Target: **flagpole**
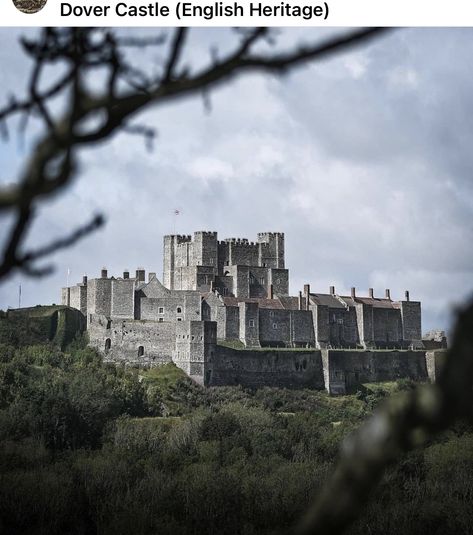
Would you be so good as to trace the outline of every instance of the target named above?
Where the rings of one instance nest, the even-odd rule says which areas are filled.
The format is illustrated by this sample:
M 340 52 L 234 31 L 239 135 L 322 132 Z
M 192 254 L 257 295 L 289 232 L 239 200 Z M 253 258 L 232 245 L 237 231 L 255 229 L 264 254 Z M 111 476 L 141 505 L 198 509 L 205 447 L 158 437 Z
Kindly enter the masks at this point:
M 21 283 L 19 286 L 19 293 L 18 308 L 21 308 Z
M 177 234 L 176 233 L 176 225 L 177 217 L 179 216 L 180 212 L 180 210 L 176 208 L 173 213 L 174 213 L 173 222 L 173 235 Z

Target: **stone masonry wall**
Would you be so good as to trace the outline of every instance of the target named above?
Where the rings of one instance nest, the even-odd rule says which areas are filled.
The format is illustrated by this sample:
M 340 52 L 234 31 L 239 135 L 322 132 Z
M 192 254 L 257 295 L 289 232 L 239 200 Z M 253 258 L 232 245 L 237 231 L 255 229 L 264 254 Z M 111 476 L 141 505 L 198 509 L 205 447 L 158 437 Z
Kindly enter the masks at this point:
M 215 322 L 209 321 L 189 321 L 183 322 L 176 327 L 176 339 L 175 350 L 173 353 L 173 360 L 176 365 L 183 370 L 194 380 L 200 384 L 208 386 L 211 375 L 211 368 L 215 354 L 217 326 Z
M 426 351 L 426 362 L 428 374 L 429 378 L 432 383 L 435 383 L 445 363 L 447 356 L 447 352 L 444 348 L 440 350 Z
M 111 316 L 116 318 L 133 319 L 134 317 L 135 301 L 135 283 L 134 279 L 113 279 L 111 287 L 112 300 L 111 307 Z
M 101 314 L 110 318 L 111 312 L 111 279 L 103 278 L 93 279 L 88 281 L 87 302 L 87 310 L 88 314 Z
M 106 360 L 115 361 L 121 361 L 146 365 L 156 365 L 172 361 L 172 354 L 175 348 L 176 334 L 176 323 L 166 322 L 161 323 L 131 320 L 108 320 L 104 315 L 93 315 L 89 321 L 88 332 L 91 345 L 104 354 Z
M 421 328 L 421 302 L 405 301 L 400 302 L 401 309 L 402 325 L 402 332 L 404 340 L 411 341 L 420 341 L 422 337 Z
M 361 383 L 391 381 L 404 378 L 420 381 L 426 381 L 428 377 L 425 351 L 414 351 L 402 350 L 388 351 L 384 350 L 372 351 L 327 350 L 327 365 L 329 369 L 329 382 L 328 389 L 329 393 L 344 394 Z
M 396 344 L 402 341 L 401 322 L 400 312 L 398 309 L 380 308 L 373 308 L 373 322 L 374 338 L 375 344 L 379 347 L 390 347 L 390 343 Z
M 298 351 L 290 350 L 237 350 L 217 345 L 216 353 L 213 359 L 209 386 L 217 386 L 241 384 L 246 387 L 274 386 L 292 388 L 310 388 L 323 389 L 324 385 L 321 352 L 316 350 Z

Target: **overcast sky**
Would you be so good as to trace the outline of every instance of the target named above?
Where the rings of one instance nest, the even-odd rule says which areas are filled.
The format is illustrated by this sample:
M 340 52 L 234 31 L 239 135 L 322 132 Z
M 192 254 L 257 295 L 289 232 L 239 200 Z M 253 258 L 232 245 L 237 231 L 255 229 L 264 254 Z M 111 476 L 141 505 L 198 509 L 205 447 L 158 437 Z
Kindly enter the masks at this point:
M 65 285 L 67 269 L 71 269 L 71 282 L 78 282 L 84 273 L 94 278 L 105 265 L 111 274 L 120 275 L 124 268 L 135 269 L 138 265 L 162 275 L 162 236 L 170 232 L 191 233 L 197 230 L 217 230 L 220 238 L 245 237 L 253 241 L 260 231 L 280 231 L 286 234 L 286 265 L 290 270 L 290 290 L 293 295 L 308 281 L 313 291 L 326 292 L 332 283 L 341 294 L 356 286 L 359 295 L 366 295 L 370 286 L 379 297 L 389 287 L 393 298 L 401 298 L 408 288 L 412 299 L 423 301 L 423 330 L 450 326 L 453 308 L 473 292 L 473 118 L 473 29 L 404 29 L 349 53 L 307 66 L 282 79 L 260 75 L 244 76 L 210 93 L 211 111 L 207 111 L 198 96 L 148 111 L 139 120 L 157 129 L 159 135 L 153 152 L 147 151 L 141 139 L 120 134 L 110 142 L 81 153 L 81 172 L 72 187 L 41 210 L 27 242 L 37 246 L 85 221 L 98 210 L 107 216 L 106 228 L 53 258 L 57 272 L 44 280 L 33 280 L 16 275 L 0 285 L 0 309 L 18 305 L 18 285 L 22 284 L 24 306 L 60 302 L 60 287 Z M 20 30 L 2 29 L 0 35 L 1 98 L 4 103 L 10 91 L 21 93 L 29 67 L 17 43 Z M 227 30 L 194 30 L 190 60 L 194 65 L 208 60 L 211 45 L 229 46 L 231 37 Z M 27 151 L 13 135 L 12 142 L 0 146 L 0 183 L 13 182 Z M 280 44 L 316 39 L 318 30 L 293 29 L 281 32 Z M 0 238 L 3 243 L 9 221 L 0 219 Z M 177 207 L 181 213 L 176 219 L 172 214 Z

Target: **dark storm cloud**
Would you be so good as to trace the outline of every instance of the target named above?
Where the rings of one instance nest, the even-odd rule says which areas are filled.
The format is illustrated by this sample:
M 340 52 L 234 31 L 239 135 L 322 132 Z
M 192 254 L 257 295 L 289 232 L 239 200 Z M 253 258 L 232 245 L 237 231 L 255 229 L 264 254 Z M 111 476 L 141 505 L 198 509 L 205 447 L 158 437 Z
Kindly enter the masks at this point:
M 355 284 L 363 294 L 372 285 L 378 295 L 390 286 L 394 297 L 401 297 L 404 289 L 410 289 L 412 297 L 423 301 L 424 328 L 447 326 L 451 304 L 462 300 L 473 288 L 472 268 L 473 212 L 471 170 L 472 129 L 470 125 L 473 83 L 469 62 L 473 52 L 472 30 L 401 30 L 368 47 L 306 67 L 282 79 L 259 76 L 244 77 L 211 92 L 212 109 L 209 114 L 198 97 L 148 112 L 141 119 L 160 131 L 154 152 L 147 153 L 141 140 L 118 135 L 107 145 L 82 154 L 81 176 L 67 194 L 50 202 L 36 223 L 28 242 L 35 244 L 64 231 L 96 210 L 103 210 L 109 219 L 106 228 L 74 248 L 57 255 L 58 274 L 43 281 L 22 281 L 28 304 L 57 301 L 69 266 L 75 281 L 85 272 L 93 277 L 104 264 L 113 274 L 142 265 L 153 271 L 161 271 L 162 234 L 174 231 L 218 230 L 221 238 L 241 235 L 253 240 L 258 231 L 277 230 L 286 232 L 287 264 L 291 271 L 291 289 L 294 294 L 305 281 L 322 292 L 333 282 L 341 292 Z M 192 65 L 204 63 L 212 44 L 228 47 L 231 32 L 224 30 L 196 30 L 192 39 Z M 20 83 L 24 70 L 19 51 L 12 46 L 13 53 L 0 55 L 10 85 Z M 15 305 L 19 277 L 0 286 L 0 307 Z M 10 146 L 0 148 L 3 168 L 12 171 L 22 158 Z M 282 31 L 279 42 L 312 39 L 315 29 Z M 3 48 L 15 41 L 12 31 L 0 34 Z M 173 212 L 177 207 L 181 212 L 176 221 Z

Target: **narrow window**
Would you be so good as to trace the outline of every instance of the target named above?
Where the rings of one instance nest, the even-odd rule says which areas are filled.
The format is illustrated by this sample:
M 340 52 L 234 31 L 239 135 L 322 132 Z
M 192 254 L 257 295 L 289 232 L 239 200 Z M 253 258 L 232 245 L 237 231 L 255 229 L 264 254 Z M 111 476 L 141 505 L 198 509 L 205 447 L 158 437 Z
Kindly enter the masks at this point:
M 181 322 L 183 320 L 181 319 L 183 318 L 179 317 L 178 316 L 177 321 Z
M 264 278 L 260 278 L 260 284 L 263 285 L 264 285 Z
M 274 316 L 274 311 L 271 310 L 269 314 L 271 318 L 272 317 Z
M 273 323 L 272 327 L 274 328 L 272 329 L 277 329 L 278 328 L 278 324 L 277 323 Z
M 180 307 L 177 307 L 177 313 L 180 314 L 182 313 L 182 307 L 178 306 Z
M 250 319 L 249 322 L 249 327 L 255 327 L 255 321 L 254 319 Z
M 159 307 L 158 309 L 158 313 L 160 314 L 164 314 L 164 307 Z
M 140 357 L 144 355 L 144 346 L 139 346 L 138 351 L 138 357 Z
M 107 324 L 106 329 L 111 329 L 111 320 L 107 320 Z
M 165 321 L 164 320 L 161 316 L 158 321 L 161 323 Z
M 111 346 L 111 339 L 109 338 L 107 338 L 105 342 L 105 350 L 106 352 L 110 350 Z

